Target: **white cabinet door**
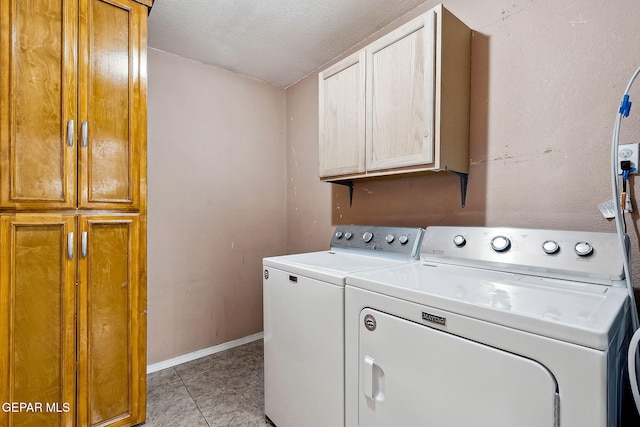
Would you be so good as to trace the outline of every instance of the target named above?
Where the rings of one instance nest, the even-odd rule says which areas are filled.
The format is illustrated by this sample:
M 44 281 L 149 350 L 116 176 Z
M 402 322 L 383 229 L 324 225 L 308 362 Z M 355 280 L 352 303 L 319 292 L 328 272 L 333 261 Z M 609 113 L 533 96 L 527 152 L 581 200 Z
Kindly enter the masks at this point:
M 364 51 L 351 56 L 320 73 L 319 80 L 319 171 L 320 178 L 334 176 L 361 173 L 365 173 L 365 70 Z
M 366 49 L 367 57 L 367 170 L 371 171 L 401 167 L 431 164 L 434 160 L 434 96 L 435 62 L 435 13 L 431 11 L 421 17 L 413 20 L 373 43 Z
M 542 365 L 532 360 L 406 320 L 371 309 L 364 309 L 360 314 L 359 341 L 359 392 L 358 415 L 360 427 L 417 426 L 478 427 L 556 427 L 557 407 L 557 384 L 551 373 Z

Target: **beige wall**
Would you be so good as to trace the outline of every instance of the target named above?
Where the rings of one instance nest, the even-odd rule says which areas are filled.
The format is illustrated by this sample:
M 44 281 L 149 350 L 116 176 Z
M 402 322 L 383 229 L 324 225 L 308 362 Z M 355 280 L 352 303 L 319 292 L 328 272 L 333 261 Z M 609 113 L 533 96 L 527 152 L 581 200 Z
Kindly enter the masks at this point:
M 318 177 L 318 139 L 317 135 L 318 125 L 318 94 L 317 73 L 288 88 L 286 97 L 287 107 L 287 169 L 288 173 L 286 190 L 287 198 L 287 211 L 288 249 L 290 253 L 297 253 L 328 249 L 332 231 L 331 211 L 332 207 L 330 199 L 332 185 L 320 181 Z
M 261 259 L 266 256 L 285 253 L 286 249 L 286 210 L 285 91 L 267 84 L 152 49 L 149 53 L 148 134 L 149 155 L 148 276 L 148 363 L 152 364 L 262 331 L 262 300 Z
M 421 177 L 408 177 L 356 182 L 353 207 L 349 207 L 347 188 L 318 181 L 318 139 L 317 72 L 285 90 L 151 49 L 149 56 L 149 363 L 154 363 L 255 333 L 262 329 L 261 257 L 270 255 L 326 249 L 333 226 L 344 223 L 422 226 L 442 224 L 537 227 L 582 230 L 614 231 L 614 224 L 600 215 L 596 204 L 610 199 L 610 144 L 615 114 L 625 85 L 640 61 L 640 6 L 636 0 L 599 1 L 591 0 L 448 0 L 443 4 L 473 29 L 470 164 L 468 205 L 461 209 L 458 177 L 444 173 Z M 640 142 L 640 80 L 631 94 L 635 104 L 629 118 L 624 120 L 621 143 Z M 629 221 L 635 271 L 639 273 L 638 215 L 635 211 Z M 430 0 L 383 31 L 387 31 L 436 5 Z
M 458 177 L 444 173 L 420 177 L 404 177 L 355 183 L 353 207 L 349 208 L 347 187 L 317 183 L 317 72 L 287 89 L 287 115 L 305 123 L 305 128 L 287 135 L 289 151 L 295 148 L 296 162 L 289 161 L 288 214 L 289 248 L 302 249 L 315 246 L 309 241 L 300 243 L 296 237 L 319 229 L 313 236 L 318 247 L 324 244 L 333 224 L 354 223 L 420 226 L 457 224 L 551 228 L 581 230 L 615 231 L 615 224 L 601 216 L 596 204 L 611 199 L 610 160 L 611 135 L 620 99 L 630 76 L 640 64 L 640 4 L 635 0 L 623 0 L 610 3 L 590 0 L 503 1 L 449 0 L 443 2 L 446 7 L 473 29 L 470 158 L 469 186 L 466 207 L 461 209 Z M 621 143 L 640 142 L 640 84 L 639 80 L 631 95 L 637 102 L 630 117 L 624 121 Z M 638 213 L 634 212 L 629 222 L 636 272 L 640 272 L 640 253 L 637 240 Z M 382 31 L 388 31 L 436 5 L 438 1 L 429 1 Z M 319 218 L 312 214 L 328 205 L 332 214 Z M 640 285 L 640 273 L 636 273 L 635 282 Z

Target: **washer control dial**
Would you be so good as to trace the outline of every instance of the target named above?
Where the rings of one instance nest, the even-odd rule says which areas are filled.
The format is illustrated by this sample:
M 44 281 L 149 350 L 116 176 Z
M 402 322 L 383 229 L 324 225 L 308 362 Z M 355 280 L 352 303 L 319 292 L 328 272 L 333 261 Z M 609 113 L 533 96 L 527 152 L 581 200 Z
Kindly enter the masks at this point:
M 407 235 L 400 235 L 398 239 L 401 245 L 404 245 L 408 243 L 409 239 Z
M 335 234 L 335 236 L 337 239 L 341 239 L 343 236 L 343 232 L 339 231 L 338 230 Z
M 587 257 L 593 254 L 593 248 L 591 244 L 587 242 L 578 242 L 577 244 L 576 242 L 574 249 L 577 255 L 581 257 Z
M 368 231 L 362 235 L 362 238 L 365 243 L 369 243 L 373 238 L 373 233 L 372 233 Z
M 387 234 L 385 238 L 386 242 L 390 244 L 395 240 L 395 236 L 392 234 Z
M 350 240 L 353 236 L 354 235 L 350 232 L 346 232 L 344 235 L 344 236 L 346 240 Z
M 542 247 L 543 251 L 547 254 L 554 254 L 558 252 L 560 248 L 559 244 L 555 241 L 551 240 L 548 240 L 543 243 Z
M 453 243 L 454 243 L 456 247 L 462 247 L 466 244 L 466 240 L 464 236 L 460 235 L 456 235 L 453 239 Z
M 505 252 L 510 249 L 511 243 L 510 239 L 504 236 L 495 236 L 491 241 L 491 247 L 494 251 L 499 252 Z

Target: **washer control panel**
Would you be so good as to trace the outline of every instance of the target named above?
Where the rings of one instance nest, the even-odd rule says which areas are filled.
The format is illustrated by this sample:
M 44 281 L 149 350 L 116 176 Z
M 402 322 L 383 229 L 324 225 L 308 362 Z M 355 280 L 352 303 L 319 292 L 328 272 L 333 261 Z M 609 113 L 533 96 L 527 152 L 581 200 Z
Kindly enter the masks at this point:
M 421 251 L 421 260 L 480 267 L 505 271 L 522 272 L 541 276 L 558 277 L 580 280 L 587 278 L 610 280 L 624 279 L 619 236 L 614 233 L 493 227 L 448 227 L 434 226 L 426 228 Z
M 424 230 L 423 228 L 400 227 L 372 226 L 352 225 L 338 225 L 332 237 L 330 245 L 332 249 L 344 249 L 374 251 L 410 258 L 419 259 L 420 247 Z

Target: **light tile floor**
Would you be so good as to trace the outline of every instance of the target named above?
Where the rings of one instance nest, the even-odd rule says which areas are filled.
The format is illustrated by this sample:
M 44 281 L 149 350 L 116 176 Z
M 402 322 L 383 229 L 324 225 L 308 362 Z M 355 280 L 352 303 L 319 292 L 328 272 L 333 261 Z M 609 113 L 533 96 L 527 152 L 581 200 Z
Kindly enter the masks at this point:
M 216 426 L 237 427 L 272 426 L 265 420 L 264 409 L 264 382 L 263 341 L 259 340 L 148 375 L 147 420 L 144 427 L 211 427 Z

